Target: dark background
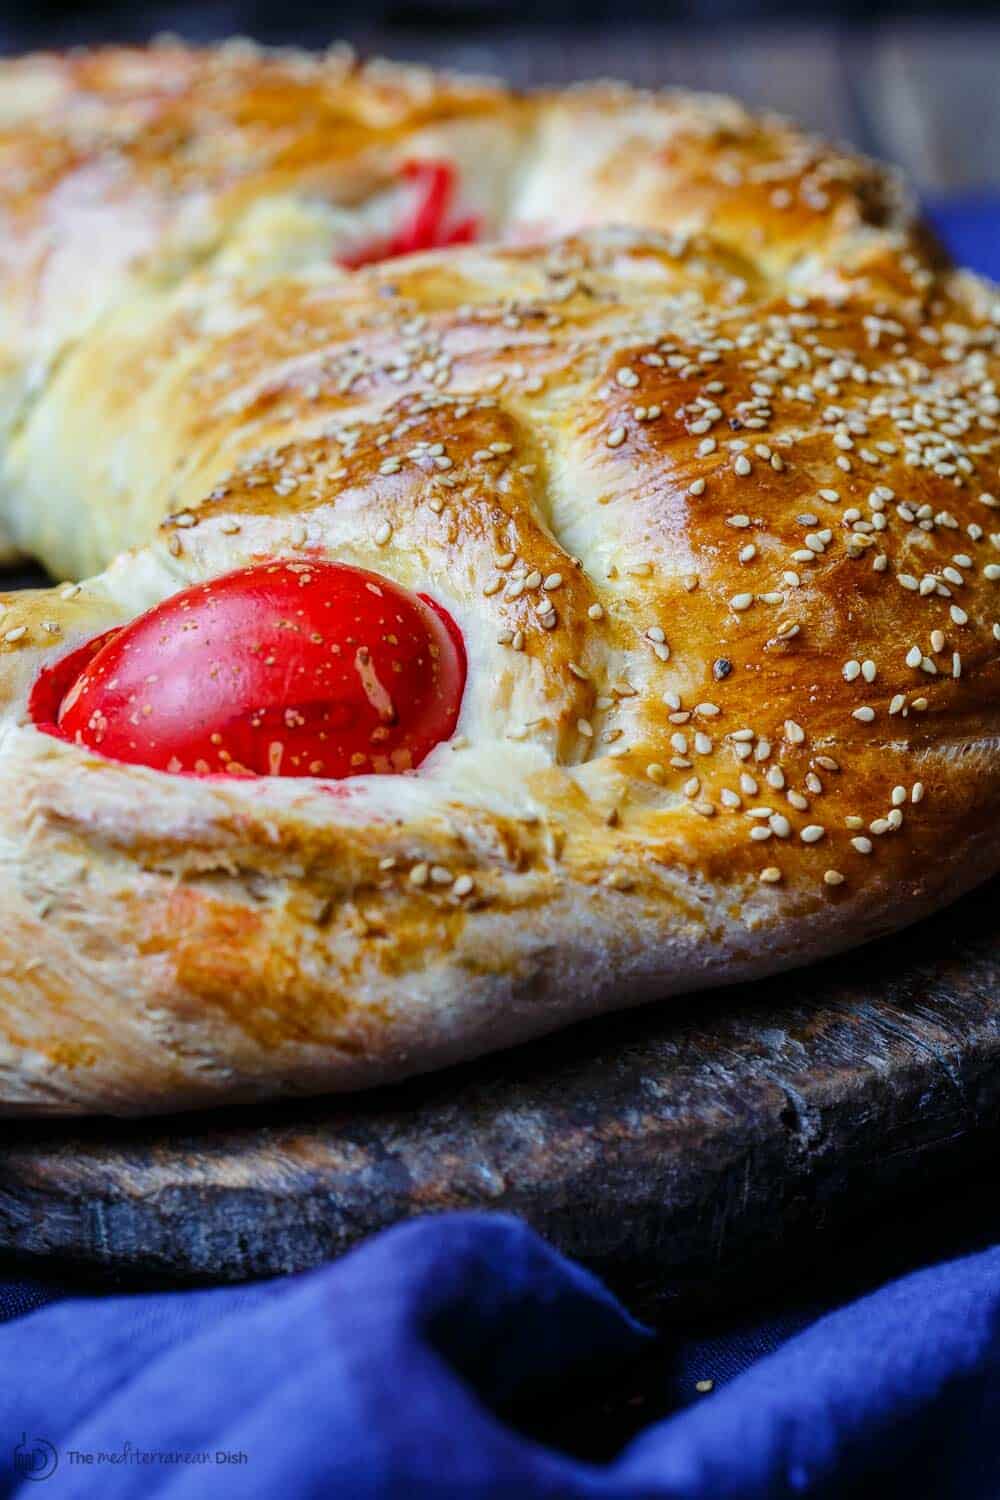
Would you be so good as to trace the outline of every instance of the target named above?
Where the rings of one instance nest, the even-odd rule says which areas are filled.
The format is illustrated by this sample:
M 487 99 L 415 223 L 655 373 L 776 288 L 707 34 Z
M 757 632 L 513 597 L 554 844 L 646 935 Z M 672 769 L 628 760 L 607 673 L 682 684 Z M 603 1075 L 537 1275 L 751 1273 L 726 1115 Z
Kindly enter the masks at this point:
M 662 26 L 703 25 L 780 21 L 866 25 L 890 17 L 905 16 L 940 20 L 945 11 L 941 4 L 901 3 L 897 0 L 841 0 L 837 5 L 814 0 L 653 0 L 463 0 L 365 0 L 361 5 L 311 0 L 209 0 L 205 3 L 107 3 L 75 3 L 71 0 L 36 0 L 29 6 L 6 4 L 0 8 L 7 46 L 64 45 L 97 38 L 140 39 L 159 29 L 173 28 L 192 38 L 212 38 L 238 33 L 270 42 L 292 42 L 309 46 L 323 45 L 332 35 L 364 36 L 383 31 L 399 35 L 411 32 L 418 42 L 424 34 L 460 27 L 483 33 L 522 26 L 578 29 L 594 26 L 619 28 L 630 23 Z M 996 3 L 972 3 L 961 8 L 968 16 L 997 14 Z M 947 17 L 954 25 L 960 17 L 949 8 Z

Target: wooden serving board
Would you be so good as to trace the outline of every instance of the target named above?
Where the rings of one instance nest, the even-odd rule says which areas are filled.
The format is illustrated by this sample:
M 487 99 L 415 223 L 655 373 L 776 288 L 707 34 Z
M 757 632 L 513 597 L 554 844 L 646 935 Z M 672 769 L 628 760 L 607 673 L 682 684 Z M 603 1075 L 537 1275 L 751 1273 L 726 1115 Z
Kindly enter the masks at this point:
M 310 1267 L 401 1218 L 449 1209 L 509 1210 L 521 1214 L 560 1247 L 594 1265 L 642 1305 L 642 1288 L 670 1284 L 672 1296 L 697 1295 L 765 1271 L 783 1275 L 796 1248 L 819 1227 L 891 1213 L 892 1198 L 996 1151 L 1000 1070 L 1000 886 L 994 882 L 920 927 L 826 964 L 760 983 L 593 1022 L 502 1055 L 369 1095 L 141 1122 L 8 1123 L 0 1156 L 0 1246 L 22 1257 L 74 1262 L 76 1269 L 232 1279 Z

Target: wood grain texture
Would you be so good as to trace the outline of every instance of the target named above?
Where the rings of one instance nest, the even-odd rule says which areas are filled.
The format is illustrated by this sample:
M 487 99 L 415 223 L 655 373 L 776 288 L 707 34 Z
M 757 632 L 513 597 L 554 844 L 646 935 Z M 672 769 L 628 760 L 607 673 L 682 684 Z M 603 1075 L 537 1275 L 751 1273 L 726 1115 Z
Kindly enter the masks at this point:
M 151 1122 L 19 1125 L 0 1153 L 0 1246 L 27 1260 L 54 1257 L 84 1269 L 229 1279 L 292 1271 L 326 1260 L 398 1219 L 451 1209 L 507 1210 L 521 1214 L 560 1247 L 595 1266 L 642 1304 L 643 1289 L 670 1287 L 671 1298 L 720 1300 L 728 1286 L 778 1278 L 822 1226 L 886 1212 L 895 1193 L 932 1190 L 935 1177 L 995 1151 L 1000 1083 L 1000 888 L 992 884 L 915 930 L 831 963 L 771 981 L 596 1023 L 483 1062 L 369 1096 Z

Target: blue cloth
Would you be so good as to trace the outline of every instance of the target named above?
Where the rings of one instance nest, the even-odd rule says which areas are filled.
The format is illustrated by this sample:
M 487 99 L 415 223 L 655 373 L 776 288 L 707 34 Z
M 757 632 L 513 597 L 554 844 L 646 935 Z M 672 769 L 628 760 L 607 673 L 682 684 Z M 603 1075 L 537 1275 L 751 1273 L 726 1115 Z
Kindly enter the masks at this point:
M 996 1497 L 1000 1492 L 1000 1248 L 917 1273 L 820 1320 L 715 1392 L 651 1425 L 604 1464 L 580 1460 L 537 1438 L 548 1406 L 615 1388 L 654 1341 L 594 1277 L 560 1256 L 518 1221 L 501 1216 L 451 1215 L 400 1226 L 317 1273 L 241 1288 L 56 1302 L 7 1324 L 0 1333 L 0 1492 L 26 1498 L 53 1465 L 51 1493 L 85 1500 L 112 1497 L 332 1497 L 345 1500 L 554 1500 L 773 1500 L 786 1496 Z
M 832 1264 L 816 1267 L 810 1293 L 742 1323 L 692 1329 L 672 1320 L 655 1340 L 591 1275 L 559 1256 L 518 1222 L 496 1216 L 447 1216 L 398 1228 L 339 1262 L 307 1275 L 248 1287 L 80 1299 L 56 1283 L 21 1280 L 0 1287 L 0 1497 L 51 1494 L 93 1500 L 123 1497 L 366 1500 L 576 1500 L 778 1500 L 785 1496 L 850 1496 L 852 1500 L 998 1500 L 1000 1490 L 1000 1221 L 990 1178 L 944 1207 L 936 1200 L 922 1224 L 897 1209 L 888 1246 L 857 1236 L 881 1280 L 908 1265 L 951 1257 L 858 1298 Z M 1000 278 L 1000 202 L 932 205 L 930 217 L 958 260 Z M 963 1233 L 948 1244 L 948 1227 L 960 1219 Z
M 1000 281 L 1000 198 L 992 195 L 955 201 L 944 200 L 930 203 L 927 208 L 928 217 L 957 263 Z

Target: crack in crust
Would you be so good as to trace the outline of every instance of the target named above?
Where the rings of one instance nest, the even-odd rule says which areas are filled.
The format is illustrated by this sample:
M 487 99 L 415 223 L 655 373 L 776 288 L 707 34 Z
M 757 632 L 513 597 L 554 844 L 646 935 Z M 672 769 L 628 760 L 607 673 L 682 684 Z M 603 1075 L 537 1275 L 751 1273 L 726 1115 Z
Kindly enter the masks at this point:
M 202 53 L 170 48 L 6 63 L 0 206 L 6 220 L 1 519 L 20 548 L 84 583 L 0 602 L 0 1106 L 8 1111 L 145 1110 L 370 1084 L 508 1043 L 606 1008 L 773 971 L 900 926 L 994 870 L 1000 777 L 1000 565 L 997 308 L 991 287 L 942 266 L 889 177 L 727 101 L 598 88 L 520 99 L 488 83 L 237 48 Z M 26 722 L 28 688 L 43 663 L 191 583 L 273 555 L 336 557 L 434 595 L 460 624 L 470 656 L 460 732 L 411 776 L 224 783 L 165 776 L 44 737 Z M 450 249 L 346 272 L 334 261 L 397 204 L 399 161 L 423 154 L 455 162 L 467 210 L 508 243 Z M 85 278 L 93 234 L 115 222 L 114 251 Z

